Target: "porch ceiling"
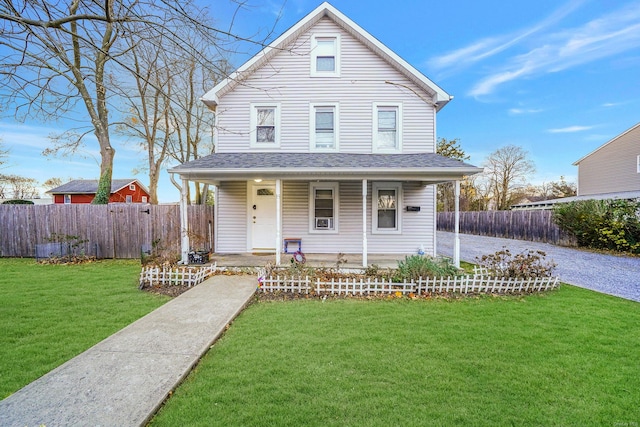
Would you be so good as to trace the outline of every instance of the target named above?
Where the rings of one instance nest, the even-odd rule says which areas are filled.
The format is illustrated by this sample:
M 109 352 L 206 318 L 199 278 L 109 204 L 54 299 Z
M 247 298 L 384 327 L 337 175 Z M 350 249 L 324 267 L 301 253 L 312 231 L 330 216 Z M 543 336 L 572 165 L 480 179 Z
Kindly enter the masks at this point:
M 359 180 L 363 179 L 380 180 L 421 181 L 430 184 L 455 180 L 482 172 L 482 168 L 432 153 L 400 154 L 362 154 L 340 153 L 282 153 L 278 152 L 260 153 L 217 153 L 173 168 L 168 172 L 178 174 L 183 179 L 214 184 L 221 181 L 243 181 L 257 179 L 269 180 L 276 179 L 307 180 Z

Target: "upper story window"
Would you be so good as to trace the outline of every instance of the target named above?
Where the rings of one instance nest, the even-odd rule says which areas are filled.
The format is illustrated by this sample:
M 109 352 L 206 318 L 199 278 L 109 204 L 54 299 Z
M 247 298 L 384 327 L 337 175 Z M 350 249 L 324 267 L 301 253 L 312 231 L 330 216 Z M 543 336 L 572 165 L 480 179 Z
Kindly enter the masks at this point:
M 321 36 L 317 35 L 312 37 L 311 48 L 311 76 L 339 77 L 340 73 L 340 35 L 333 35 Z
M 309 231 L 312 233 L 336 233 L 338 229 L 337 213 L 338 201 L 338 183 L 319 182 L 310 184 L 309 211 L 309 218 L 310 222 Z
M 402 187 L 401 183 L 378 183 L 374 182 L 372 188 L 373 203 L 372 204 L 373 209 L 372 216 L 373 228 L 372 233 L 377 234 L 385 233 L 398 234 L 401 232 L 400 219 L 401 191 Z
M 310 139 L 312 151 L 324 151 L 322 150 L 332 151 L 338 149 L 338 104 L 310 104 Z
M 136 188 L 135 184 L 130 184 L 129 186 L 129 190 L 134 191 L 136 190 Z
M 373 107 L 374 116 L 373 121 L 373 152 L 397 152 L 401 151 L 402 131 L 402 104 L 374 104 Z
M 278 147 L 280 144 L 280 108 L 279 104 L 251 104 L 251 146 L 256 148 L 261 147 Z

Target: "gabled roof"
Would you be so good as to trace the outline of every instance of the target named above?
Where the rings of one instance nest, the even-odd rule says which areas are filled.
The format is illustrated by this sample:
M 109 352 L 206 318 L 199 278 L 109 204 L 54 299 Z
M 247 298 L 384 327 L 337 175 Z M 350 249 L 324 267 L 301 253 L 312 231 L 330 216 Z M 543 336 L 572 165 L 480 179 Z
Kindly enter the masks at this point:
M 98 180 L 72 180 L 72 181 L 50 190 L 46 193 L 55 194 L 96 194 L 98 187 Z M 112 194 L 128 186 L 132 183 L 135 183 L 141 187 L 146 193 L 150 193 L 148 189 L 136 179 L 113 179 L 111 185 L 111 194 Z
M 219 101 L 220 97 L 229 92 L 248 76 L 263 65 L 292 42 L 323 18 L 328 18 L 361 42 L 432 97 L 438 111 L 450 101 L 453 97 L 446 92 L 423 74 L 338 10 L 327 2 L 324 2 L 262 50 L 241 66 L 227 78 L 221 82 L 203 96 L 202 101 L 211 108 L 215 108 Z
M 636 130 L 637 128 L 640 133 L 640 122 L 634 126 L 618 135 L 609 141 L 597 148 L 593 151 L 573 163 L 574 166 L 578 166 L 578 164 L 587 158 L 609 145 L 615 143 L 619 139 L 624 136 Z

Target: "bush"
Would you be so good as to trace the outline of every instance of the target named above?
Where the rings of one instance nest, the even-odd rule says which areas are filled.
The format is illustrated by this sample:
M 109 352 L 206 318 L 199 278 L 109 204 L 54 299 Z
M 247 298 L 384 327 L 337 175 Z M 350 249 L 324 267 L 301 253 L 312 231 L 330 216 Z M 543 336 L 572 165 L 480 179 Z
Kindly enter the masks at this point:
M 484 255 L 480 258 L 476 258 L 480 266 L 485 268 L 494 276 L 508 278 L 521 278 L 525 279 L 543 277 L 550 277 L 556 265 L 553 261 L 546 261 L 546 254 L 542 251 L 525 251 L 514 256 L 507 248 L 490 255 Z
M 14 200 L 7 200 L 3 202 L 2 203 L 2 204 L 13 205 L 33 205 L 34 203 L 33 201 L 25 200 L 20 200 L 16 199 Z
M 441 258 L 434 258 L 427 256 L 414 255 L 405 257 L 404 261 L 398 261 L 398 267 L 393 281 L 403 281 L 418 280 L 418 278 L 455 276 L 460 274 L 460 271 L 453 265 L 449 259 Z
M 624 200 L 588 200 L 557 205 L 554 211 L 554 219 L 561 229 L 575 236 L 579 246 L 608 250 L 640 254 L 640 202 L 636 202 Z

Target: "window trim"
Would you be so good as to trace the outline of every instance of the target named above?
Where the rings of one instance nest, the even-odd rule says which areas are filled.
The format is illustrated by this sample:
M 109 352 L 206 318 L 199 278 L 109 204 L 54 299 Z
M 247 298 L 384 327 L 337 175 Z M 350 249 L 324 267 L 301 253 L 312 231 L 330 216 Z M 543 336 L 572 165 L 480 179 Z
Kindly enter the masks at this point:
M 145 203 L 144 204 L 148 203 L 148 197 L 146 196 L 142 196 L 141 199 L 141 203 Z
M 402 152 L 403 128 L 403 120 L 402 103 L 396 102 L 375 102 L 372 106 L 372 152 L 377 153 L 398 153 Z M 397 110 L 396 125 L 396 148 L 380 148 L 378 145 L 378 133 L 379 113 L 382 108 L 393 108 Z
M 637 158 L 637 173 L 639 173 L 640 175 L 640 155 L 638 155 Z
M 280 110 L 281 108 L 280 103 L 250 103 L 250 148 L 280 148 L 281 126 L 281 115 Z M 274 143 L 261 143 L 257 142 L 257 113 L 258 109 L 265 109 L 267 108 L 273 108 L 275 111 L 274 123 L 275 131 Z
M 325 34 L 314 34 L 311 39 L 310 62 L 310 77 L 340 77 L 341 69 L 341 36 L 337 33 L 329 33 Z M 334 63 L 335 67 L 334 71 L 318 71 L 316 68 L 318 53 L 317 51 L 318 39 L 335 39 L 335 50 Z
M 372 198 L 371 202 L 372 208 L 372 234 L 402 234 L 402 193 L 403 187 L 401 182 L 374 182 L 372 185 Z M 381 190 L 396 190 L 396 228 L 394 229 L 378 228 L 378 192 Z
M 72 195 L 70 194 L 63 194 L 63 204 L 71 204 L 72 202 Z
M 308 203 L 309 207 L 309 234 L 335 234 L 339 233 L 339 182 L 312 182 L 309 186 L 309 199 Z M 333 192 L 333 229 L 316 229 L 315 226 L 316 219 L 315 214 L 315 189 L 331 189 Z
M 136 188 L 135 184 L 131 183 L 133 184 L 129 184 L 129 190 L 134 191 L 136 190 Z
M 309 131 L 310 151 L 315 152 L 335 152 L 339 150 L 339 122 L 340 116 L 338 103 L 310 103 L 309 114 Z M 318 108 L 332 108 L 334 115 L 334 146 L 330 148 L 316 146 L 316 112 Z

